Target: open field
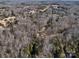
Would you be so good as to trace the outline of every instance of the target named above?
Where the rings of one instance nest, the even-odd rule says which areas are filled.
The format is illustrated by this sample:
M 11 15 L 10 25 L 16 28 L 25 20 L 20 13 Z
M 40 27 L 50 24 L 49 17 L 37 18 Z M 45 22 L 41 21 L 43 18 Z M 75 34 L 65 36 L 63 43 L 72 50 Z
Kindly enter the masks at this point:
M 0 55 L 1 59 L 3 57 L 9 58 L 8 57 L 18 58 L 16 57 L 22 58 L 26 57 L 28 58 L 33 57 L 38 58 L 42 57 L 40 58 L 49 58 L 47 57 L 52 58 L 75 58 L 79 57 L 79 5 L 78 3 L 73 5 L 65 4 L 61 3 L 63 4 L 58 3 L 35 5 L 27 5 L 23 3 L 22 4 L 14 5 L 0 5 Z

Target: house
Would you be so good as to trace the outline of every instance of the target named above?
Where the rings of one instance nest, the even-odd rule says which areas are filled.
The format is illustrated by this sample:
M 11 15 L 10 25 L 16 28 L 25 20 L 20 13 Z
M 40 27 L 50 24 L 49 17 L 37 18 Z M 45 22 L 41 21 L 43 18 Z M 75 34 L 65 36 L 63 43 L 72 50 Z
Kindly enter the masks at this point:
M 52 5 L 53 8 L 58 9 L 59 5 Z

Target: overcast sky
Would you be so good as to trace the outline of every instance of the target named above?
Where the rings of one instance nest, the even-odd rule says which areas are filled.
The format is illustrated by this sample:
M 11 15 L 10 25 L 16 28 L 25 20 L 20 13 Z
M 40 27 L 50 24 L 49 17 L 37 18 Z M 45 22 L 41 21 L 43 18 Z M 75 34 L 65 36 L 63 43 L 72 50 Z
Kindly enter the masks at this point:
M 64 1 L 79 1 L 79 0 L 61 0 Z
M 24 0 L 24 1 L 56 1 L 56 0 Z M 79 1 L 79 0 L 57 0 L 57 1 Z M 23 0 L 14 0 L 14 1 L 23 1 Z M 11 0 L 3 0 L 3 1 L 11 1 Z M 12 1 L 13 1 L 13 0 Z
M 79 0 L 57 0 L 57 1 L 79 1 Z M 56 0 L 42 0 L 42 1 L 56 1 Z M 33 0 L 33 1 L 36 1 L 36 0 Z M 41 0 L 38 0 L 38 1 L 41 1 Z M 31 0 L 32 1 L 32 0 Z
M 79 1 L 79 0 L 11 0 L 14 1 Z M 5 1 L 12 1 L 10 0 L 2 0 Z

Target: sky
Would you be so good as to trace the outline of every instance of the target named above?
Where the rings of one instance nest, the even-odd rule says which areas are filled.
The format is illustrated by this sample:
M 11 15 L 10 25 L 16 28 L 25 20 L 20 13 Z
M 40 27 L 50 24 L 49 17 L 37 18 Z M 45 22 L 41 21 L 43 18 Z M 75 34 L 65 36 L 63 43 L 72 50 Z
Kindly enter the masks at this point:
M 27 2 L 29 3 L 31 1 L 38 1 L 36 2 L 41 1 L 55 1 L 53 2 L 58 1 L 79 1 L 79 0 L 0 0 L 0 2 L 4 2 L 10 4 L 14 4 L 18 3 Z
M 61 0 L 64 1 L 79 1 L 79 0 Z
M 3 1 L 10 1 L 17 2 L 15 1 L 19 2 L 30 1 L 79 1 L 79 0 L 0 0 L 0 2 Z
M 13 0 L 16 1 L 57 1 L 55 0 Z M 61 1 L 79 1 L 79 0 L 58 0 Z M 2 0 L 5 1 L 14 1 L 12 0 Z

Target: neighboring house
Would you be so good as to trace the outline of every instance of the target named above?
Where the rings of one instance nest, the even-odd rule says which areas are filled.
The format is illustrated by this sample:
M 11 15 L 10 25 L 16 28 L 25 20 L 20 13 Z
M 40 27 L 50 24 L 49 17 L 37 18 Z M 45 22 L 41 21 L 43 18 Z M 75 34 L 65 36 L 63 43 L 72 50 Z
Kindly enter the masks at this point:
M 58 9 L 59 5 L 52 5 L 53 8 Z

